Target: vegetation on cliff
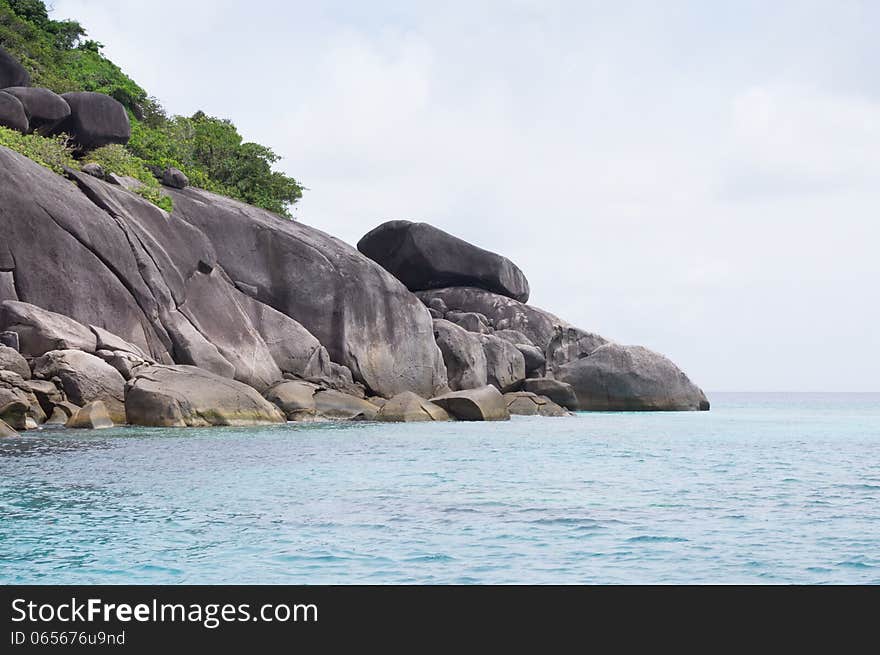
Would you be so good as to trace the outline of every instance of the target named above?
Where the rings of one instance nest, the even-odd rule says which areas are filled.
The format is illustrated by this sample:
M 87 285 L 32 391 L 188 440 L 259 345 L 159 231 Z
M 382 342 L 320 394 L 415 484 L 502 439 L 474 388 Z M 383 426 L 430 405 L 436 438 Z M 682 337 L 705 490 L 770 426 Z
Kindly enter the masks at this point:
M 111 172 L 133 176 L 143 181 L 151 178 L 150 168 L 176 167 L 183 171 L 194 185 L 290 217 L 290 208 L 302 195 L 303 187 L 293 178 L 272 169 L 280 158 L 268 147 L 244 141 L 232 122 L 198 112 L 190 117 L 167 115 L 160 103 L 102 54 L 102 44 L 88 38 L 85 29 L 75 20 L 52 20 L 43 0 L 0 0 L 0 45 L 21 62 L 31 75 L 33 85 L 49 88 L 57 93 L 76 91 L 93 91 L 107 94 L 122 103 L 128 111 L 132 130 L 131 140 L 125 148 L 128 158 L 116 150 L 109 159 L 111 164 L 125 164 L 125 170 L 107 169 Z M 21 140 L 2 131 L 0 143 L 24 152 L 43 152 L 36 159 L 54 169 L 66 155 L 58 152 L 59 142 L 41 143 L 39 136 L 28 136 Z

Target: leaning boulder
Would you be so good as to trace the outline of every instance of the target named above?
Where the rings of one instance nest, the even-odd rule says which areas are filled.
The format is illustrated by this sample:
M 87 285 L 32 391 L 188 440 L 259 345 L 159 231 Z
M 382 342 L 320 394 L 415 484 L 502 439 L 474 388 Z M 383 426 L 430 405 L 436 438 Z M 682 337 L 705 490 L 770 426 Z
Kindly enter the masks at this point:
M 380 421 L 393 422 L 447 421 L 451 417 L 442 407 L 424 399 L 411 392 L 403 392 L 386 401 L 379 410 L 376 419 Z
M 312 419 L 316 413 L 315 392 L 319 389 L 317 385 L 303 381 L 293 380 L 287 380 L 273 386 L 264 393 L 264 397 L 278 407 L 285 415 L 288 421 L 300 421 Z
M 578 408 L 578 400 L 571 385 L 554 379 L 546 378 L 532 378 L 524 381 L 522 385 L 523 391 L 546 397 L 555 403 L 563 407 L 574 410 Z
M 83 406 L 98 399 L 104 402 L 111 418 L 115 422 L 123 425 L 126 421 L 126 415 L 124 397 L 125 380 L 117 370 L 96 356 L 82 351 L 74 350 L 61 350 L 49 352 L 34 361 L 33 372 L 35 378 L 46 380 L 58 377 L 67 398 L 76 405 Z
M 486 421 L 509 420 L 510 414 L 503 396 L 494 386 L 488 385 L 480 388 L 451 392 L 431 399 L 431 402 L 440 406 L 457 419 L 469 421 Z
M 529 284 L 521 270 L 505 257 L 478 247 L 428 224 L 397 220 L 384 223 L 365 235 L 357 245 L 358 249 L 394 275 L 412 291 L 457 286 L 471 286 L 486 289 L 526 303 L 529 296 Z
M 518 387 L 526 375 L 526 369 L 524 357 L 517 347 L 502 339 L 489 335 L 476 335 L 482 345 L 487 364 L 487 382 L 496 387 L 502 392 L 510 391 Z
M 637 346 L 627 346 L 611 343 L 600 347 L 587 357 L 559 367 L 555 374 L 560 381 L 570 384 L 577 398 L 577 409 L 589 411 L 642 411 L 709 410 L 709 403 L 705 395 L 678 367 L 665 357 L 646 348 Z
M 9 347 L 0 345 L 0 370 L 4 370 L 11 371 L 19 375 L 25 380 L 30 379 L 31 375 L 30 367 L 24 357 L 17 351 Z
M 55 132 L 67 132 L 83 150 L 91 150 L 110 144 L 127 144 L 131 133 L 129 118 L 124 106 L 113 98 L 105 94 L 90 92 L 74 92 L 63 94 L 63 98 L 69 105 L 72 114 L 55 128 Z
M 0 304 L 0 329 L 18 333 L 20 351 L 23 355 L 37 357 L 54 350 L 68 350 L 73 349 L 91 353 L 95 353 L 97 341 L 94 333 L 85 326 L 67 317 L 24 302 L 7 301 Z
M 129 423 L 142 426 L 165 427 L 245 426 L 271 424 L 284 422 L 285 417 L 274 405 L 263 398 L 255 389 L 237 381 L 222 377 L 192 366 L 174 366 L 158 365 L 138 371 L 134 378 L 127 383 L 125 389 L 125 407 Z
M 29 130 L 29 121 L 24 107 L 18 98 L 4 91 L 0 91 L 0 126 L 5 127 L 26 134 Z
M 340 420 L 376 420 L 377 407 L 368 401 L 331 389 L 323 389 L 316 392 L 314 396 L 316 412 L 318 416 L 329 419 Z
M 29 130 L 41 133 L 49 133 L 72 114 L 68 103 L 60 96 L 48 89 L 33 87 L 18 86 L 2 89 L 7 93 L 16 97 L 22 104 L 29 121 Z
M 114 424 L 107 407 L 102 401 L 92 401 L 77 411 L 66 423 L 66 427 L 70 428 L 85 429 L 101 429 L 112 428 Z
M 434 333 L 437 345 L 440 349 L 446 368 L 449 387 L 453 390 L 461 390 L 481 387 L 487 384 L 487 359 L 481 342 L 477 335 L 443 319 L 435 319 L 434 324 Z

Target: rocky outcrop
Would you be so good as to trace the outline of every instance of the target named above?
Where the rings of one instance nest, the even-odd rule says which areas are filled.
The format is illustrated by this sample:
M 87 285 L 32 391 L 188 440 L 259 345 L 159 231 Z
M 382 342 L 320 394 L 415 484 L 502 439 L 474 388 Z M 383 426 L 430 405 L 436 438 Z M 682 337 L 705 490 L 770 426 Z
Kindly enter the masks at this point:
M 448 421 L 450 417 L 446 410 L 436 404 L 426 400 L 411 392 L 404 392 L 397 395 L 383 403 L 376 416 L 376 420 L 388 422 L 414 422 L 437 421 Z
M 436 319 L 433 323 L 436 342 L 440 349 L 446 369 L 449 388 L 455 391 L 481 387 L 487 385 L 488 375 L 488 363 L 482 343 L 478 336 L 444 319 Z
M 242 383 L 222 377 L 192 366 L 177 366 L 157 365 L 138 372 L 125 386 L 125 408 L 129 423 L 136 425 L 162 427 L 250 426 L 283 422 L 286 418 L 274 405 L 263 398 L 255 389 Z
M 2 89 L 6 93 L 15 96 L 22 104 L 29 124 L 28 129 L 40 133 L 50 133 L 71 115 L 71 109 L 67 102 L 60 96 L 48 89 L 21 86 Z
M 73 92 L 61 96 L 67 102 L 71 112 L 69 117 L 55 127 L 54 133 L 68 133 L 83 150 L 91 150 L 110 144 L 126 144 L 130 137 L 131 131 L 128 115 L 123 105 L 113 98 L 105 94 L 90 92 Z
M 30 76 L 26 69 L 9 53 L 0 46 L 0 88 L 23 86 L 30 86 Z
M 365 235 L 358 243 L 358 249 L 394 275 L 413 291 L 459 286 L 472 286 L 489 290 L 523 302 L 529 299 L 529 286 L 524 274 L 508 259 L 500 255 L 484 250 L 428 224 L 397 220 L 384 223 Z
M 452 416 L 460 420 L 471 421 L 486 421 L 509 420 L 510 416 L 505 399 L 495 386 L 488 385 L 480 388 L 451 392 L 431 399 L 432 403 L 440 406 Z
M 125 393 L 125 380 L 117 370 L 96 356 L 79 350 L 58 350 L 49 352 L 34 361 L 33 366 L 33 377 L 44 380 L 51 380 L 57 377 L 67 398 L 76 405 L 83 406 L 93 401 L 100 400 L 105 404 L 111 418 L 115 423 L 126 424 Z
M 298 321 L 327 349 L 332 360 L 349 368 L 355 379 L 377 394 L 388 397 L 407 390 L 429 397 L 446 382 L 441 355 L 434 342 L 430 315 L 400 282 L 376 264 L 342 242 L 308 226 L 280 219 L 271 213 L 191 187 L 183 190 L 168 190 L 174 201 L 174 216 L 206 234 L 216 248 L 218 262 L 231 279 L 252 298 Z
M 557 380 L 570 384 L 577 398 L 577 409 L 592 411 L 636 411 L 709 410 L 709 403 L 704 394 L 683 372 L 664 356 L 642 347 L 607 344 L 598 348 L 587 357 L 559 367 L 556 372 Z
M 0 126 L 5 127 L 26 134 L 29 130 L 29 121 L 24 107 L 18 98 L 4 91 L 0 91 Z

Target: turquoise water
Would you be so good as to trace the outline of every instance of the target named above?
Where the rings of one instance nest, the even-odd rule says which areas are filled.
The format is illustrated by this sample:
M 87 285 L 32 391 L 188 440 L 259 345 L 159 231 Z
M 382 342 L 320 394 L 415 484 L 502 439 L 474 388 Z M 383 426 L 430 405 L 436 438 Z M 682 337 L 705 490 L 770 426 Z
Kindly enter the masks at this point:
M 60 430 L 0 441 L 0 583 L 880 583 L 880 394 L 712 394 L 713 411 L 707 413 L 583 414 L 567 419 L 518 418 L 508 423 L 290 425 L 259 429 L 163 430 L 127 428 L 93 433 Z

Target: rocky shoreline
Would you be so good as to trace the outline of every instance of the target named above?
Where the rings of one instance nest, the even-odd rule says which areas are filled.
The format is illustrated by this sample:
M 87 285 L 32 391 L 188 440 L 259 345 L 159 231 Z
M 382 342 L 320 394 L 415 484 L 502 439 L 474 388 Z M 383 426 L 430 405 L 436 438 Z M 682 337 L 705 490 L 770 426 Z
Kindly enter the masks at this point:
M 125 424 L 178 427 L 260 424 L 312 420 L 427 421 L 508 419 L 511 414 L 566 416 L 572 411 L 707 410 L 707 397 L 668 359 L 642 347 L 620 345 L 528 304 L 530 289 L 526 275 L 506 257 L 477 247 L 426 223 L 387 221 L 363 236 L 356 249 L 324 232 L 243 203 L 190 186 L 182 172 L 171 169 L 155 172 L 174 208 L 170 213 L 132 192 L 139 181 L 105 173 L 95 164 L 57 174 L 6 147 L 0 147 L 0 349 L 0 436 L 47 425 L 94 428 Z M 55 95 L 44 89 L 31 89 L 21 71 L 4 59 L 0 79 L 12 87 L 0 92 L 0 124 L 23 131 L 68 132 L 81 150 L 128 140 L 126 111 L 112 98 L 98 94 Z

